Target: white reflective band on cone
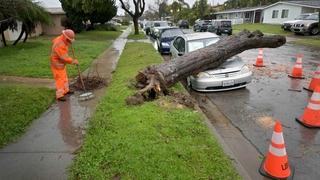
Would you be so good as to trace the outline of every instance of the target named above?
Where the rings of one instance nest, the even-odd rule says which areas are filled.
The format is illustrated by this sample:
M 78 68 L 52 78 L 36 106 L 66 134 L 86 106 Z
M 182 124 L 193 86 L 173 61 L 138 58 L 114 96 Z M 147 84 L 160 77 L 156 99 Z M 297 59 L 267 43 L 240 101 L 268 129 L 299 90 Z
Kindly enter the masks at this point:
M 316 92 L 314 92 L 311 97 L 311 100 L 316 101 L 320 101 L 320 93 Z
M 315 104 L 311 102 L 309 102 L 307 108 L 314 110 L 320 110 L 320 104 Z
M 286 149 L 284 148 L 276 148 L 271 145 L 269 147 L 269 152 L 276 156 L 280 156 L 279 157 L 287 155 L 286 154 Z
M 272 142 L 276 144 L 284 144 L 284 142 L 283 133 L 281 132 L 282 133 L 274 132 L 273 133 L 272 138 Z
M 298 68 L 302 68 L 302 65 L 301 64 L 297 64 L 293 67 Z

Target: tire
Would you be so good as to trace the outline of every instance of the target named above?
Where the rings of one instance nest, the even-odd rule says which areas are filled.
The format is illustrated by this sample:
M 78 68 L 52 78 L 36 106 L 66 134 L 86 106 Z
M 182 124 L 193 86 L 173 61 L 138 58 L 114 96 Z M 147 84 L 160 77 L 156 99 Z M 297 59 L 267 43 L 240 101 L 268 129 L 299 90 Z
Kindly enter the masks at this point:
M 317 27 L 313 27 L 311 28 L 309 33 L 311 34 L 309 35 L 315 35 L 319 34 L 319 28 Z

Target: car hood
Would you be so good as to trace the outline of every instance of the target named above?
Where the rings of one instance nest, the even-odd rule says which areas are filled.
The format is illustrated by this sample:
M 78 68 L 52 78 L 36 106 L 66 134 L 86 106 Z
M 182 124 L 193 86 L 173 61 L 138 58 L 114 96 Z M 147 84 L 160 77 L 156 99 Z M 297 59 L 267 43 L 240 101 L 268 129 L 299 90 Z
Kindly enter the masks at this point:
M 245 64 L 241 58 L 236 56 L 236 57 L 231 58 L 229 59 L 218 67 L 218 68 L 211 70 L 204 71 L 207 73 L 211 75 L 227 73 L 231 72 L 240 71 Z
M 282 23 L 284 24 L 293 24 L 298 22 L 302 20 L 289 20 L 291 21 L 286 21 Z
M 312 23 L 316 23 L 318 21 L 312 20 L 300 20 L 295 23 L 293 24 L 302 24 L 307 25 Z

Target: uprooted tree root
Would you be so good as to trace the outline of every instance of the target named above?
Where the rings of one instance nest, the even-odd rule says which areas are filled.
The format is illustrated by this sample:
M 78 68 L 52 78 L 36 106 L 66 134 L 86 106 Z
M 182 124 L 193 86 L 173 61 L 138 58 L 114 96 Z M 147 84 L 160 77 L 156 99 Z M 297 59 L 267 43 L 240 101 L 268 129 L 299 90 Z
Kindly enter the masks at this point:
M 107 85 L 106 80 L 106 79 L 97 76 L 94 76 L 90 77 L 83 77 L 83 79 L 86 90 L 92 90 L 101 88 Z M 74 88 L 76 90 L 83 90 L 83 89 L 80 78 L 78 77 L 76 81 L 72 84 L 72 88 Z

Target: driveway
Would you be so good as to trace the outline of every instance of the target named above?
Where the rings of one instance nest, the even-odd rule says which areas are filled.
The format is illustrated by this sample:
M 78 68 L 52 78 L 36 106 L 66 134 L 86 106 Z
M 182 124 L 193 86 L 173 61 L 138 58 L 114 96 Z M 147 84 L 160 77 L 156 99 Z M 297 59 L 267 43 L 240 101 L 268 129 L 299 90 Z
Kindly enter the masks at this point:
M 301 87 L 312 77 L 312 72 L 316 70 L 317 63 L 320 63 L 320 56 L 319 49 L 314 49 L 307 47 L 294 45 L 289 43 L 277 49 L 264 49 L 264 59 L 266 66 L 265 68 L 255 68 L 252 66 L 258 54 L 258 50 L 248 50 L 238 55 L 249 65 L 253 72 L 253 81 L 246 88 L 238 90 L 215 93 L 205 93 L 206 97 L 219 108 L 232 123 L 237 128 L 241 131 L 243 135 L 261 154 L 265 154 L 268 150 L 275 118 L 282 122 L 286 147 L 289 158 L 289 163 L 295 167 L 295 179 L 318 179 L 320 175 L 319 167 L 320 163 L 320 133 L 315 129 L 308 129 L 302 126 L 295 121 L 295 117 L 302 115 L 303 111 L 307 104 L 311 94 Z M 305 80 L 297 80 L 288 78 L 287 75 L 291 70 L 295 62 L 295 54 L 300 53 L 304 54 L 303 63 L 303 70 L 307 77 Z M 258 168 L 251 171 L 257 171 Z

